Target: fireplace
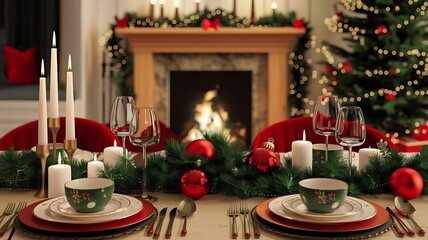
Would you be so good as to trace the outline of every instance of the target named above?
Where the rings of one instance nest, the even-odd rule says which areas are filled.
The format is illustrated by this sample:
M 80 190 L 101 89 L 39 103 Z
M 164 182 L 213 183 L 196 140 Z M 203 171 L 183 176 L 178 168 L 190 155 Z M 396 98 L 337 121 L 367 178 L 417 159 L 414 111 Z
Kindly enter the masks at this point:
M 170 124 L 166 111 L 167 106 L 163 106 L 164 99 L 158 99 L 164 97 L 165 88 L 159 87 L 164 77 L 158 75 L 166 74 L 165 67 L 173 70 L 213 70 L 204 68 L 194 69 L 191 63 L 189 68 L 184 69 L 179 66 L 161 63 L 156 59 L 161 55 L 203 55 L 208 54 L 226 56 L 238 54 L 246 56 L 250 55 L 258 57 L 262 55 L 265 60 L 264 70 L 257 76 L 253 71 L 252 100 L 252 139 L 254 134 L 269 125 L 287 118 L 288 114 L 287 98 L 288 74 L 288 52 L 296 38 L 305 32 L 304 28 L 276 27 L 272 28 L 221 28 L 216 31 L 206 31 L 200 28 L 116 28 L 115 33 L 126 37 L 129 42 L 133 52 L 133 60 L 134 70 L 133 74 L 136 103 L 139 106 L 154 106 L 160 110 L 160 118 Z M 214 66 L 221 69 L 231 67 L 227 64 L 221 63 Z M 259 101 L 258 96 L 254 96 L 255 91 L 265 100 Z M 245 66 L 244 69 L 226 69 L 229 70 L 246 70 L 251 67 Z M 262 79 L 259 83 L 254 83 L 255 78 Z M 208 63 L 207 68 L 212 66 Z
M 231 141 L 239 141 L 247 145 L 251 144 L 252 108 L 252 71 L 171 71 L 169 79 L 169 112 L 170 126 L 173 131 L 180 134 L 181 139 L 186 142 L 203 137 L 202 132 L 223 132 L 231 136 Z

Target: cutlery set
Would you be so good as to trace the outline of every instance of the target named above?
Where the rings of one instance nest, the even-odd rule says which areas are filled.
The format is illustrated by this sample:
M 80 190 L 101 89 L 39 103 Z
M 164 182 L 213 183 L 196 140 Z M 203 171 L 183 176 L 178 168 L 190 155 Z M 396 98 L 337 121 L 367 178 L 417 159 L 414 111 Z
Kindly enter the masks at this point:
M 177 207 L 176 207 L 169 211 L 169 221 L 165 235 L 165 238 L 169 239 L 172 235 L 172 230 L 175 218 L 177 212 L 179 212 L 179 214 L 184 216 L 185 218 L 181 232 L 182 237 L 186 236 L 187 230 L 186 228 L 187 224 L 187 216 L 194 212 L 197 209 L 192 200 L 192 202 L 194 208 L 195 209 L 190 212 L 192 213 L 181 213 L 180 210 L 180 205 L 178 210 Z M 159 238 L 164 220 L 167 212 L 167 207 L 164 207 L 159 213 L 158 221 L 156 225 L 155 229 L 153 232 L 153 228 L 155 224 L 155 220 L 154 220 L 149 224 L 147 232 L 147 236 L 149 236 L 153 235 L 154 240 L 155 239 Z
M 2 221 L 5 216 L 12 215 L 3 225 L 0 229 L 0 237 L 2 237 L 9 228 L 9 227 L 13 220 L 19 213 L 22 209 L 26 207 L 27 203 L 24 201 L 20 201 L 16 208 L 16 210 L 15 208 L 15 203 L 8 203 L 0 218 L 0 222 Z M 15 231 L 12 231 L 9 237 L 9 239 L 11 238 L 14 232 Z M 14 209 L 15 209 L 14 213 L 13 211 Z
M 244 215 L 243 216 L 244 233 L 245 239 L 249 239 L 251 236 L 250 225 L 250 215 L 249 217 L 250 212 L 248 207 L 246 203 L 240 203 L 239 212 L 237 205 L 233 203 L 229 204 L 229 207 L 227 213 L 230 218 L 232 218 L 232 233 L 231 235 L 233 239 L 236 239 L 238 236 L 237 224 L 236 217 L 240 214 Z M 257 225 L 254 221 L 253 224 L 254 237 L 258 238 L 260 237 L 260 233 Z
M 415 231 L 414 231 L 397 215 L 391 208 L 387 207 L 386 208 L 386 209 L 392 218 L 392 222 L 393 222 L 392 226 L 393 228 L 396 232 L 398 236 L 405 236 L 405 232 L 406 232 L 408 236 L 413 236 L 415 235 Z M 417 230 L 419 235 L 422 236 L 426 233 L 425 232 L 412 218 L 410 218 L 414 226 Z M 398 222 L 398 226 L 397 224 L 396 222 Z M 402 230 L 400 229 L 404 229 L 404 231 Z M 399 211 L 398 208 L 397 211 Z M 399 227 L 400 225 L 401 227 L 401 228 Z

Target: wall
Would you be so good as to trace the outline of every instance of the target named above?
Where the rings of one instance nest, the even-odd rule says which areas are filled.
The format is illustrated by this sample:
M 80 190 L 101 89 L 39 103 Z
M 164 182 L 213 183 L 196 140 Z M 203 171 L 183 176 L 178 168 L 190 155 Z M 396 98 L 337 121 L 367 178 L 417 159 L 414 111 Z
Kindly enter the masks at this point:
M 62 47 L 59 51 L 61 62 L 66 63 L 68 54 L 72 55 L 76 95 L 76 116 L 83 117 L 107 123 L 109 119 L 109 110 L 114 94 L 114 88 L 101 77 L 101 67 L 103 47 L 98 43 L 98 39 L 110 28 L 110 24 L 114 22 L 114 16 L 123 17 L 125 12 L 135 12 L 140 15 L 148 15 L 149 9 L 149 0 L 60 0 L 61 43 Z M 337 0 L 325 0 L 321 1 L 311 0 L 276 0 L 278 7 L 277 12 L 286 13 L 290 11 L 296 11 L 298 18 L 303 17 L 311 23 L 313 31 L 320 41 L 324 39 L 335 40 L 323 24 L 324 18 L 333 15 L 333 4 Z M 37 103 L 30 103 L 32 107 L 26 118 L 10 119 L 7 126 L 0 123 L 0 137 L 4 134 L 6 130 L 37 117 Z M 209 0 L 202 0 L 201 9 L 205 7 L 209 9 L 221 8 L 232 12 L 233 0 L 223 0 L 219 1 Z M 271 14 L 271 4 L 274 0 L 256 0 L 256 17 Z M 242 17 L 250 17 L 251 0 L 237 0 L 237 16 Z M 180 0 L 179 15 L 186 15 L 195 11 L 195 3 L 191 0 Z M 311 81 L 309 98 L 313 99 L 322 92 L 318 80 Z M 174 11 L 173 4 L 174 0 L 165 0 L 165 15 L 172 16 Z M 63 63 L 60 67 L 60 78 L 65 79 L 66 67 Z M 315 62 L 320 58 L 313 50 L 307 55 Z M 0 112 L 6 111 L 10 103 L 0 104 Z M 155 16 L 159 16 L 159 4 L 155 9 Z M 18 106 L 28 106 L 28 103 L 22 103 Z M 61 115 L 65 113 L 62 108 Z M 104 94 L 108 97 L 103 98 Z

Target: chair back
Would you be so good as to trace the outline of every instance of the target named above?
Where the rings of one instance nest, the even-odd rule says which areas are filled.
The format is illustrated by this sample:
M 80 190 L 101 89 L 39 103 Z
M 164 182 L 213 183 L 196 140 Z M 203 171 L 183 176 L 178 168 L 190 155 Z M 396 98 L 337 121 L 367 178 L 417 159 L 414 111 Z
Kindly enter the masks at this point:
M 292 141 L 301 140 L 303 136 L 304 129 L 306 133 L 306 140 L 310 141 L 314 144 L 319 143 L 325 143 L 325 137 L 314 132 L 312 128 L 312 117 L 296 117 L 279 122 L 269 126 L 256 135 L 256 136 L 251 147 L 251 149 L 261 148 L 262 144 L 272 138 L 274 139 L 275 149 L 276 152 L 287 152 L 291 151 Z M 376 144 L 382 139 L 387 142 L 389 147 L 396 150 L 396 145 L 387 137 L 383 133 L 376 129 L 367 125 L 366 126 L 366 141 L 360 146 L 353 147 L 353 151 L 357 151 L 361 148 L 366 148 L 368 147 L 377 148 Z M 334 134 L 329 137 L 329 144 L 337 144 Z
M 77 147 L 80 149 L 95 152 L 102 152 L 105 147 L 112 146 L 115 140 L 117 141 L 117 145 L 121 146 L 120 139 L 115 136 L 111 133 L 110 128 L 103 124 L 92 120 L 81 118 L 75 118 L 75 127 L 76 131 L 75 134 L 77 141 Z M 38 140 L 38 121 L 36 120 L 20 126 L 14 129 L 5 135 L 0 140 L 0 150 L 5 150 L 9 149 L 18 150 L 29 150 L 37 144 Z M 63 143 L 65 136 L 65 118 L 61 116 L 60 121 L 61 126 L 57 134 L 57 143 Z M 48 136 L 48 142 L 53 143 L 52 136 L 49 131 Z
M 158 144 L 148 147 L 147 148 L 147 152 L 155 152 L 159 151 L 167 149 L 166 148 L 167 143 L 169 139 L 174 139 L 180 142 L 180 137 L 164 124 L 163 122 L 159 121 L 160 133 L 160 140 Z M 126 137 L 126 141 L 125 146 L 128 151 L 135 152 L 142 152 L 142 148 L 137 146 L 135 146 L 130 142 L 129 137 Z

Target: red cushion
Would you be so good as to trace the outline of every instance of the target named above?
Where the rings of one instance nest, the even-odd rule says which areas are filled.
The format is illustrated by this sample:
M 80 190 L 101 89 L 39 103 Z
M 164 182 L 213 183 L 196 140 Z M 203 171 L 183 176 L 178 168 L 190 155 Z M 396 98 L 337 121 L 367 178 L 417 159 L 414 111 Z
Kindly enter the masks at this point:
M 11 84 L 18 85 L 29 84 L 33 84 L 37 83 L 37 76 L 38 78 L 37 69 L 37 61 L 36 48 L 29 48 L 23 52 L 11 47 L 7 46 L 4 48 L 5 60 L 5 64 L 6 68 L 7 76 Z

